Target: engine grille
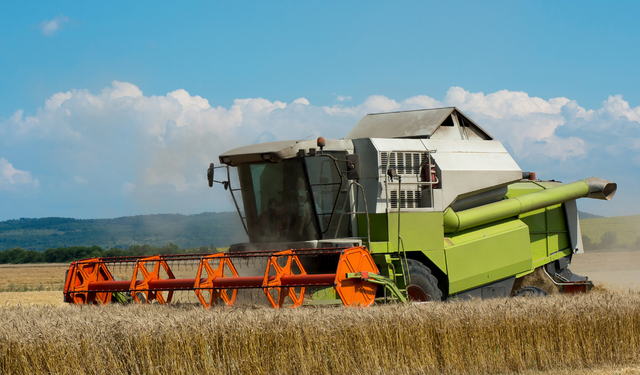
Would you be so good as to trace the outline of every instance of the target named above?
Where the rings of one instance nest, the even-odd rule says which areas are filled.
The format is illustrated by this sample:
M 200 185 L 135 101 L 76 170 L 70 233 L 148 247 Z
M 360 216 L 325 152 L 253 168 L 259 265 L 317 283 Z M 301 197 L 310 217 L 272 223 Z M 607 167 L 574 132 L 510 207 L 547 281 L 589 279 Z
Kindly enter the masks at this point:
M 385 169 L 388 160 L 388 168 L 394 168 L 398 174 L 412 175 L 416 175 L 420 174 L 421 166 L 428 161 L 428 153 L 412 152 L 380 152 L 380 164 L 383 174 L 387 174 Z
M 421 190 L 409 191 L 404 191 L 404 190 L 400 192 L 400 208 L 419 208 L 421 205 L 421 198 L 422 194 Z M 398 190 L 390 190 L 390 204 L 391 208 L 398 209 Z

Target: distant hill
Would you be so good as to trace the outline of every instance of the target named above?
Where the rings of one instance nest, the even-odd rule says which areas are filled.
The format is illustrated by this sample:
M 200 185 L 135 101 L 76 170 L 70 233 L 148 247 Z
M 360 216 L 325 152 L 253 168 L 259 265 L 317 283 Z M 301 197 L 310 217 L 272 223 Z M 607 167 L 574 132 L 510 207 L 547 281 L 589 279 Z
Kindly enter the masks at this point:
M 585 242 L 585 246 L 588 250 L 590 244 L 599 244 L 603 247 L 629 247 L 638 248 L 640 245 L 640 215 L 634 215 L 630 216 L 606 217 L 587 219 L 581 219 L 580 222 L 581 231 Z
M 141 245 L 145 244 L 162 247 L 172 243 L 184 249 L 205 246 L 225 247 L 235 243 L 248 241 L 237 212 L 224 212 L 222 213 L 204 213 L 193 215 L 167 214 L 142 215 L 109 219 L 88 219 L 84 220 L 68 218 L 19 219 L 0 222 L 0 251 L 17 247 L 41 251 L 50 248 L 97 245 L 103 248 L 118 248 L 125 249 L 132 245 Z M 609 218 L 583 212 L 579 212 L 583 237 L 588 248 L 601 243 L 602 236 L 607 232 L 615 233 L 615 239 L 610 238 L 616 245 L 633 246 L 636 242 L 640 232 L 640 216 L 613 217 Z
M 172 243 L 182 248 L 188 248 L 213 245 L 217 247 L 224 247 L 234 243 L 248 241 L 237 212 L 223 212 L 221 213 L 204 213 L 193 215 L 167 214 L 142 215 L 109 219 L 89 219 L 83 220 L 68 218 L 49 218 L 31 219 L 25 218 L 0 222 L 0 250 L 11 249 L 19 246 L 24 249 L 43 250 L 50 248 L 74 246 L 90 246 L 97 245 L 104 248 L 120 247 L 125 248 L 135 244 L 147 244 L 160 247 Z

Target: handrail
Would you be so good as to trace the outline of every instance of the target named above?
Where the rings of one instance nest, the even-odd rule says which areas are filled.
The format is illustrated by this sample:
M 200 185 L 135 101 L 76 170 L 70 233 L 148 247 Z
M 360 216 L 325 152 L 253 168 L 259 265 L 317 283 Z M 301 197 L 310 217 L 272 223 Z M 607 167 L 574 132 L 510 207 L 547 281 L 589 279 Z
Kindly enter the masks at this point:
M 225 187 L 225 190 L 229 190 L 233 200 L 234 204 L 239 215 L 244 229 L 246 234 L 249 235 L 247 226 L 245 222 L 246 218 L 247 217 L 243 217 L 236 199 L 234 193 L 232 192 L 237 191 L 241 191 L 241 188 L 235 188 L 231 187 L 231 181 L 229 167 L 230 166 L 226 165 L 227 175 L 227 179 Z
M 386 164 L 383 173 L 379 177 L 384 176 L 385 186 L 385 192 L 386 210 L 388 214 L 390 210 L 389 203 L 390 199 L 389 192 L 389 184 L 396 184 L 393 180 L 389 181 L 387 171 L 388 171 L 392 153 L 417 153 L 422 154 L 426 153 L 428 158 L 425 163 L 421 160 L 418 173 L 420 176 L 420 170 L 426 165 L 428 168 L 428 175 L 429 181 L 404 182 L 407 184 L 422 186 L 427 185 L 431 187 L 439 183 L 436 176 L 436 181 L 431 181 L 431 170 L 433 163 L 431 153 L 437 150 L 393 150 L 391 151 L 385 151 L 387 154 Z M 397 253 L 400 260 L 403 276 L 405 280 L 405 286 L 411 282 L 411 277 L 408 269 L 406 251 L 403 240 L 401 236 L 401 225 L 402 191 L 401 187 L 403 182 L 402 181 L 401 175 L 409 175 L 406 173 L 398 174 L 398 194 L 397 198 L 398 202 L 398 234 Z M 433 188 L 430 188 L 430 200 L 432 207 L 434 203 Z
M 343 216 L 346 214 L 352 215 L 362 213 L 357 210 L 347 213 L 345 211 L 348 200 L 349 192 L 352 186 L 355 185 L 360 188 L 361 192 L 362 192 L 363 202 L 365 209 L 365 213 L 367 221 L 367 243 L 370 247 L 370 222 L 368 209 L 365 192 L 363 186 L 357 182 L 351 181 L 347 189 L 347 199 L 345 199 L 340 216 L 334 237 L 337 238 Z M 355 204 L 357 205 L 357 198 Z M 357 238 L 363 238 L 358 236 Z

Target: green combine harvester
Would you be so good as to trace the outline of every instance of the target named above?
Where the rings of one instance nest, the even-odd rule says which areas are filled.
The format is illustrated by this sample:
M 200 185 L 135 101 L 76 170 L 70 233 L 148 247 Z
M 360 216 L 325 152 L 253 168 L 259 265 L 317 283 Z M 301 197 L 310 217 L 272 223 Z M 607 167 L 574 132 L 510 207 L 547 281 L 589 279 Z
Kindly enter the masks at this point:
M 574 255 L 583 252 L 576 202 L 581 197 L 610 200 L 615 193 L 617 184 L 594 177 L 564 185 L 555 181 L 538 181 L 533 173 L 524 173 L 501 144 L 455 107 L 366 115 L 342 140 L 280 141 L 242 147 L 221 154 L 219 167 L 211 163 L 207 174 L 209 186 L 219 182 L 230 192 L 250 242 L 232 245 L 227 253 L 104 258 L 93 258 L 71 263 L 64 288 L 65 301 L 76 304 L 104 304 L 125 299 L 141 303 L 170 303 L 175 292 L 194 291 L 202 305 L 208 308 L 218 303 L 234 305 L 241 289 L 263 292 L 273 307 L 334 304 L 365 307 L 377 302 L 431 301 L 587 292 L 593 285 L 587 278 L 572 273 L 568 268 Z M 198 269 L 193 278 L 177 279 L 172 271 L 171 265 L 191 264 Z M 132 266 L 131 279 L 118 279 L 113 273 L 127 265 Z M 223 172 L 223 178 L 216 181 L 216 169 Z
M 559 182 L 536 180 L 534 173 L 524 173 L 501 144 L 458 109 L 453 107 L 366 115 L 342 140 L 280 141 L 242 147 L 223 153 L 219 158 L 224 168 L 237 167 L 240 187 L 232 188 L 229 179 L 223 182 L 237 201 L 241 195 L 244 209 L 238 209 L 250 242 L 231 246 L 230 253 L 263 250 L 366 246 L 382 275 L 392 281 L 403 296 L 418 301 L 477 297 L 481 298 L 544 294 L 552 292 L 586 292 L 592 285 L 586 278 L 572 273 L 569 269 L 573 255 L 584 252 L 575 200 L 583 197 L 610 200 L 616 192 L 616 184 L 595 177 L 564 185 Z M 322 268 L 328 259 L 308 259 L 308 267 Z M 315 299 L 332 294 L 315 292 Z M 328 264 L 325 268 L 335 270 L 335 265 Z M 213 169 L 208 175 L 213 183 Z

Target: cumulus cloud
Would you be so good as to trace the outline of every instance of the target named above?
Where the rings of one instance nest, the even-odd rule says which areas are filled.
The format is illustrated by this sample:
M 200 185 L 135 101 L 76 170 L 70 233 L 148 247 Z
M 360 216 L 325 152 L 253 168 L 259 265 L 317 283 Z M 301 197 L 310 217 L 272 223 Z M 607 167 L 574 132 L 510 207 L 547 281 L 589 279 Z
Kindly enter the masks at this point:
M 338 95 L 334 93 L 333 95 L 336 96 L 336 100 L 340 102 L 349 101 L 353 100 L 351 96 L 339 95 Z
M 302 97 L 301 98 L 295 99 L 293 102 L 293 104 L 296 104 L 309 105 L 310 103 L 306 98 Z
M 57 31 L 62 28 L 63 24 L 68 22 L 69 18 L 62 14 L 50 20 L 45 20 L 41 22 L 38 26 L 42 31 L 43 35 L 47 36 L 51 36 Z
M 452 87 L 448 91 L 443 102 L 444 106 L 454 106 L 466 113 L 475 121 L 495 134 L 499 140 L 507 141 L 512 150 L 521 157 L 540 152 L 564 160 L 568 157 L 584 155 L 587 151 L 581 138 L 572 136 L 561 138 L 555 134 L 557 128 L 566 122 L 561 113 L 562 108 L 571 101 L 566 98 L 554 98 L 547 100 L 535 97 L 530 97 L 526 92 L 515 92 L 503 90 L 486 95 L 482 92 L 476 93 L 471 93 L 459 87 Z
M 160 96 L 147 96 L 134 84 L 116 81 L 96 94 L 81 89 L 53 94 L 33 115 L 18 110 L 0 125 L 1 142 L 16 155 L 21 150 L 36 150 L 42 164 L 26 165 L 32 172 L 36 166 L 51 172 L 47 185 L 60 192 L 84 189 L 92 193 L 84 199 L 119 202 L 123 196 L 131 200 L 112 215 L 161 212 L 195 213 L 205 211 L 234 209 L 227 192 L 208 189 L 205 178 L 206 167 L 221 153 L 235 147 L 269 141 L 312 137 L 342 138 L 367 113 L 456 106 L 505 145 L 524 170 L 536 171 L 540 177 L 570 181 L 595 175 L 617 181 L 622 186 L 638 186 L 640 173 L 640 107 L 633 107 L 620 96 L 610 96 L 598 109 L 587 109 L 567 98 L 544 99 L 530 96 L 526 93 L 503 90 L 488 94 L 470 92 L 458 87 L 451 87 L 441 100 L 422 95 L 399 100 L 380 95 L 372 95 L 359 104 L 345 105 L 346 99 L 332 106 L 318 106 L 301 97 L 290 103 L 259 98 L 236 99 L 230 107 L 212 106 L 207 99 L 179 89 Z M 4 159 L 0 159 L 0 171 L 9 170 L 16 172 L 1 172 L 3 186 L 9 184 L 7 175 L 27 186 L 38 186 L 38 181 L 27 172 L 17 171 Z M 617 196 L 615 205 L 605 205 L 611 214 L 640 209 L 640 205 L 625 204 L 624 198 Z
M 51 171 L 54 189 L 71 191 L 76 186 L 95 190 L 94 195 L 109 195 L 113 191 L 131 198 L 132 205 L 143 211 L 156 212 L 176 212 L 233 209 L 227 194 L 220 203 L 211 197 L 205 179 L 206 168 L 210 162 L 218 162 L 217 156 L 228 149 L 251 143 L 285 139 L 298 139 L 321 133 L 329 137 L 343 137 L 344 121 L 329 121 L 329 116 L 319 107 L 311 106 L 307 98 L 299 98 L 290 103 L 259 98 L 236 99 L 229 108 L 211 106 L 208 100 L 180 89 L 161 96 L 145 96 L 137 86 L 130 83 L 114 81 L 111 85 L 96 93 L 81 89 L 53 94 L 33 115 L 18 109 L 8 120 L 0 123 L 1 143 L 13 149 L 36 150 L 43 163 L 37 167 Z M 217 202 L 212 205 L 205 202 Z
M 29 172 L 16 169 L 4 158 L 0 158 L 0 189 L 9 190 L 27 188 L 39 188 L 39 183 L 38 179 L 33 178 Z
M 502 90 L 494 93 L 471 93 L 459 87 L 451 87 L 442 103 L 447 106 L 456 106 L 504 143 L 524 170 L 537 171 L 539 177 L 561 179 L 567 182 L 592 176 L 598 176 L 618 182 L 619 192 L 613 202 L 602 205 L 592 200 L 581 200 L 580 204 L 584 209 L 609 215 L 638 214 L 640 210 L 640 195 L 632 189 L 640 184 L 640 107 L 632 107 L 620 95 L 610 96 L 596 109 L 585 109 L 575 101 L 564 97 L 545 99 L 530 96 L 526 93 Z

